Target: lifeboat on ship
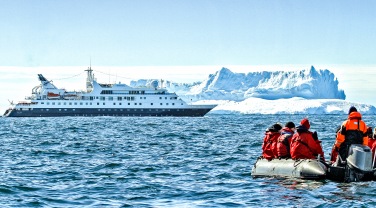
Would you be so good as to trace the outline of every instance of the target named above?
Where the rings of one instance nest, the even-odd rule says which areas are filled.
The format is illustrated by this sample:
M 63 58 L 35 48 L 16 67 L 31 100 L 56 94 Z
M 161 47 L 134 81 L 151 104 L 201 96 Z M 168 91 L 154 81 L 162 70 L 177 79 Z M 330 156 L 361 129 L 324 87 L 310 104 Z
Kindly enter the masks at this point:
M 59 99 L 60 97 L 60 95 L 58 94 L 56 94 L 52 92 L 48 92 L 47 94 L 47 98 L 50 99 Z
M 65 94 L 64 97 L 65 100 L 76 100 L 80 97 L 76 94 Z
M 375 158 L 372 158 L 372 152 L 368 146 L 358 144 L 354 144 L 349 147 L 348 156 L 346 160 L 342 160 L 340 156 L 338 156 L 337 161 L 333 164 L 314 159 L 300 159 L 296 160 L 290 159 L 276 159 L 268 160 L 261 157 L 258 158 L 252 169 L 252 177 L 283 177 L 305 179 L 311 179 L 315 180 L 322 179 L 328 179 L 340 182 L 350 182 L 363 181 L 376 180 Z

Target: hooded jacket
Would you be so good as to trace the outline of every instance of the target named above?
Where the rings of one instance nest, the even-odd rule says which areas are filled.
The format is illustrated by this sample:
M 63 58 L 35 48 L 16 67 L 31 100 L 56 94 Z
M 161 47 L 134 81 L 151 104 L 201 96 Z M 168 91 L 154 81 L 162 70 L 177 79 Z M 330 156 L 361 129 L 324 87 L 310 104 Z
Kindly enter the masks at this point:
M 290 145 L 292 137 L 294 133 L 294 131 L 287 127 L 284 127 L 282 130 L 281 134 L 278 138 L 277 145 L 277 157 L 285 158 L 289 158 L 291 157 L 290 152 Z
M 278 138 L 281 134 L 277 131 L 278 132 L 268 131 L 265 134 L 265 135 L 262 147 L 262 154 L 263 158 L 270 160 L 277 157 L 277 150 L 276 152 L 277 140 Z
M 324 154 L 322 148 L 320 144 L 321 142 L 317 139 L 316 141 L 313 137 L 313 133 L 306 128 L 305 126 L 301 125 L 297 127 L 297 133 L 294 134 L 291 140 L 290 150 L 291 156 L 294 159 L 316 159 L 316 157 L 320 154 L 322 159 L 324 159 Z
M 347 120 L 343 122 L 340 130 L 338 134 L 337 135 L 335 145 L 338 148 L 340 148 L 341 144 L 345 142 L 349 144 L 357 144 L 355 143 L 366 145 L 367 147 L 368 143 L 367 127 L 365 123 L 362 119 L 361 121 L 362 117 L 360 113 L 355 111 L 350 113 Z M 354 141 L 354 139 L 349 137 L 352 133 L 353 134 L 361 138 L 356 138 L 360 141 Z

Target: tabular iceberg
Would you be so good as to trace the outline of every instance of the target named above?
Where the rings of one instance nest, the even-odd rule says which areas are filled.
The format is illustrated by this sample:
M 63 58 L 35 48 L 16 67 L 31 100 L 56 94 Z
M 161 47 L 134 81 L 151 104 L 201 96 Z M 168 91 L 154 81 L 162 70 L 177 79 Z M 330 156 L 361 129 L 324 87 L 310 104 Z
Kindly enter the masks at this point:
M 323 70 L 317 70 L 313 66 L 309 69 L 305 69 L 298 71 L 268 71 L 244 73 L 234 73 L 229 69 L 223 68 L 213 74 L 210 74 L 207 79 L 201 82 L 190 83 L 177 83 L 169 81 L 165 81 L 164 86 L 170 91 L 176 92 L 181 98 L 196 104 L 218 104 L 218 106 L 212 110 L 212 114 L 219 113 L 266 114 L 342 114 L 347 112 L 349 107 L 353 105 L 357 107 L 363 114 L 376 114 L 376 107 L 369 105 L 345 101 L 346 97 L 345 92 L 338 87 L 339 82 L 333 73 L 327 69 Z M 145 86 L 154 80 L 140 80 L 131 82 L 131 86 Z

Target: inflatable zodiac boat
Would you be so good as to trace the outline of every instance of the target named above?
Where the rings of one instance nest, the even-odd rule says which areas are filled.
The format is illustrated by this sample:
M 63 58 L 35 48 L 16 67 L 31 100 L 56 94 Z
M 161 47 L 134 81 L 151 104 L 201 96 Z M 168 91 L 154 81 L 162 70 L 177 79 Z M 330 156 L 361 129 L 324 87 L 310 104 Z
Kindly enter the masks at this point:
M 324 179 L 328 179 L 343 182 L 349 182 L 373 180 L 376 180 L 375 173 L 376 172 L 375 165 L 375 158 L 372 157 L 372 152 L 368 146 L 357 144 L 349 146 L 348 156 L 346 160 L 342 160 L 339 155 L 335 163 L 331 164 L 326 163 L 319 160 L 311 159 L 300 159 L 296 160 L 290 159 L 277 159 L 269 160 L 262 158 L 258 158 L 252 169 L 252 177 L 288 177 L 304 179 L 311 179 L 315 180 Z
M 259 158 L 253 167 L 252 172 L 252 176 L 256 177 L 271 176 L 289 177 L 305 179 L 322 179 L 326 178 L 327 168 L 325 164 L 317 160 L 305 159 L 298 160 L 288 159 L 278 159 L 268 160 L 263 158 Z

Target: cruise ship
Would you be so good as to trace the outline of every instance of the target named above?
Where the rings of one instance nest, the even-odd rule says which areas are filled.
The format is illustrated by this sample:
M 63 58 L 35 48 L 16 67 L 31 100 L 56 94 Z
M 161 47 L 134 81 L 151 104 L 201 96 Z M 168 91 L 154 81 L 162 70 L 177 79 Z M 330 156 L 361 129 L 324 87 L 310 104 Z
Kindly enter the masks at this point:
M 125 84 L 104 84 L 98 83 L 94 77 L 93 71 L 90 66 L 87 70 L 86 91 L 77 92 L 75 91 L 70 92 L 55 86 L 52 82 L 47 80 L 42 74 L 37 74 L 41 84 L 33 88 L 31 96 L 25 98 L 25 100 L 12 105 L 4 114 L 5 117 L 50 117 L 73 116 L 154 116 L 162 117 L 166 116 L 193 117 L 199 117 L 204 116 L 217 105 L 191 105 L 182 100 L 176 93 L 170 93 L 157 82 L 159 81 L 153 81 L 150 86 L 142 87 L 132 87 Z

